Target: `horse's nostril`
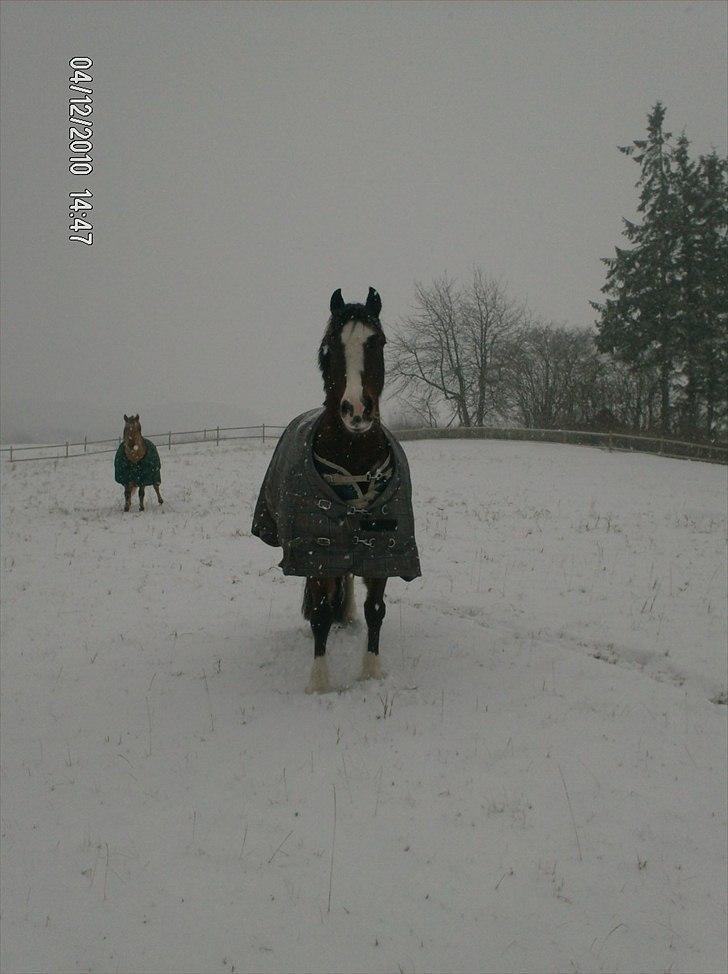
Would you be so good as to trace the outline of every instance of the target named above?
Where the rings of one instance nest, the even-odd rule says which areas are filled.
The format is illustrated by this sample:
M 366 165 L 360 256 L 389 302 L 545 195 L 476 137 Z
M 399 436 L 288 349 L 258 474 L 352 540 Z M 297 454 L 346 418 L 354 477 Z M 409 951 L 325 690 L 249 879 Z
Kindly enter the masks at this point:
M 353 425 L 360 425 L 362 421 L 362 417 L 360 415 L 357 415 L 353 416 L 351 421 Z
M 341 412 L 343 416 L 354 413 L 353 405 L 347 400 L 342 400 L 341 405 Z

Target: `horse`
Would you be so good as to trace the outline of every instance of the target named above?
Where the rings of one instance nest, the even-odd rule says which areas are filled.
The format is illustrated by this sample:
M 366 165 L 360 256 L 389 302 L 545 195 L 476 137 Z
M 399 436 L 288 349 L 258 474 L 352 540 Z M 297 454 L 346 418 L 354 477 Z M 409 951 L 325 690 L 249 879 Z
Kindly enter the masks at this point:
M 388 577 L 398 576 L 409 582 L 421 574 L 414 530 L 409 469 L 404 451 L 390 431 L 381 423 L 379 404 L 385 381 L 384 350 L 386 340 L 380 319 L 381 297 L 371 286 L 365 304 L 346 303 L 339 288 L 331 296 L 329 320 L 317 353 L 325 394 L 323 408 L 309 411 L 293 420 L 280 438 L 262 484 L 250 532 L 268 544 L 283 547 L 283 574 L 305 576 L 302 612 L 314 636 L 314 660 L 306 693 L 322 693 L 332 690 L 325 651 L 332 623 L 347 624 L 355 618 L 353 576 L 362 577 L 366 588 L 364 607 L 367 635 L 360 680 L 383 678 L 379 656 L 380 631 L 386 612 L 384 595 Z
M 138 487 L 139 495 L 139 510 L 144 511 L 145 486 L 154 486 L 159 505 L 164 503 L 159 490 L 161 482 L 161 463 L 155 443 L 142 437 L 139 414 L 128 416 L 124 414 L 124 427 L 122 439 L 115 456 L 115 480 L 124 487 L 125 506 L 124 511 L 129 512 L 132 494 Z

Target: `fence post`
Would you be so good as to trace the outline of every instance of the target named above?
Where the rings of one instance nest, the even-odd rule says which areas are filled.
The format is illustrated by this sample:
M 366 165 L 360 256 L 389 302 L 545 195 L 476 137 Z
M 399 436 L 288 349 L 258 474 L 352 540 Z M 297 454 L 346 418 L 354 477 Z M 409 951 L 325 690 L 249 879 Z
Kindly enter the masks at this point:
M 9 457 L 11 463 L 13 459 L 12 454 L 12 443 L 10 446 L 10 453 Z
M 216 431 L 216 445 L 219 445 L 219 434 L 220 430 L 219 426 L 217 426 Z
M 262 424 L 262 436 L 263 444 L 265 441 L 265 424 Z
M 206 427 L 203 431 L 203 441 L 206 441 L 207 437 L 207 431 Z
M 170 430 L 168 433 L 168 450 L 172 451 L 171 450 L 171 438 L 172 434 Z
M 66 459 L 69 455 L 69 443 L 70 442 L 66 441 L 65 446 L 65 453 Z
M 84 440 L 84 453 L 88 452 L 87 451 L 87 435 L 85 435 Z

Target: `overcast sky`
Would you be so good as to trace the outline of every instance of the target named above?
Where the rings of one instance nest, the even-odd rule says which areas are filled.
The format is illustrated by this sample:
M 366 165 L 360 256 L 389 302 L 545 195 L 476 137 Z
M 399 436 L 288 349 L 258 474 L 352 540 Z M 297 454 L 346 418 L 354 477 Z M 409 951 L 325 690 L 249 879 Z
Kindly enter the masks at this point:
M 370 284 L 382 294 L 385 329 L 411 308 L 414 284 L 444 272 L 466 277 L 474 263 L 509 282 L 513 294 L 545 317 L 582 326 L 594 320 L 588 301 L 598 297 L 604 270 L 600 262 L 620 240 L 621 217 L 634 215 L 637 166 L 615 148 L 643 135 L 647 112 L 658 98 L 667 105 L 667 128 L 686 131 L 696 153 L 726 148 L 726 5 L 721 2 L 494 3 L 420 2 L 3 2 L 2 7 L 2 411 L 4 439 L 116 430 L 123 411 L 140 411 L 146 429 L 252 421 L 282 423 L 322 400 L 315 355 L 335 287 L 349 300 L 363 300 Z M 93 57 L 94 172 L 86 178 L 68 174 L 68 60 L 75 55 Z M 94 192 L 92 247 L 67 240 L 68 192 L 87 186 Z

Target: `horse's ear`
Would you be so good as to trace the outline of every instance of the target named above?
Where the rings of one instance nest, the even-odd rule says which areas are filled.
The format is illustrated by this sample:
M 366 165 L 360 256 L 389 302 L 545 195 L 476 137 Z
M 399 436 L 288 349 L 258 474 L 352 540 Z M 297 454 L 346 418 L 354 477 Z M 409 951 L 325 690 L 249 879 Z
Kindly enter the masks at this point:
M 125 413 L 124 415 L 124 419 L 125 423 L 128 423 L 130 421 L 130 417 L 128 417 Z
M 135 418 L 134 416 L 134 421 L 138 422 L 139 420 L 139 414 L 136 414 Z
M 342 312 L 345 306 L 345 303 L 342 294 L 341 289 L 337 289 L 332 295 L 330 302 L 330 309 L 332 316 Z
M 381 310 L 382 304 L 380 296 L 374 288 L 370 287 L 366 301 L 365 308 L 368 315 L 374 317 L 378 318 Z

